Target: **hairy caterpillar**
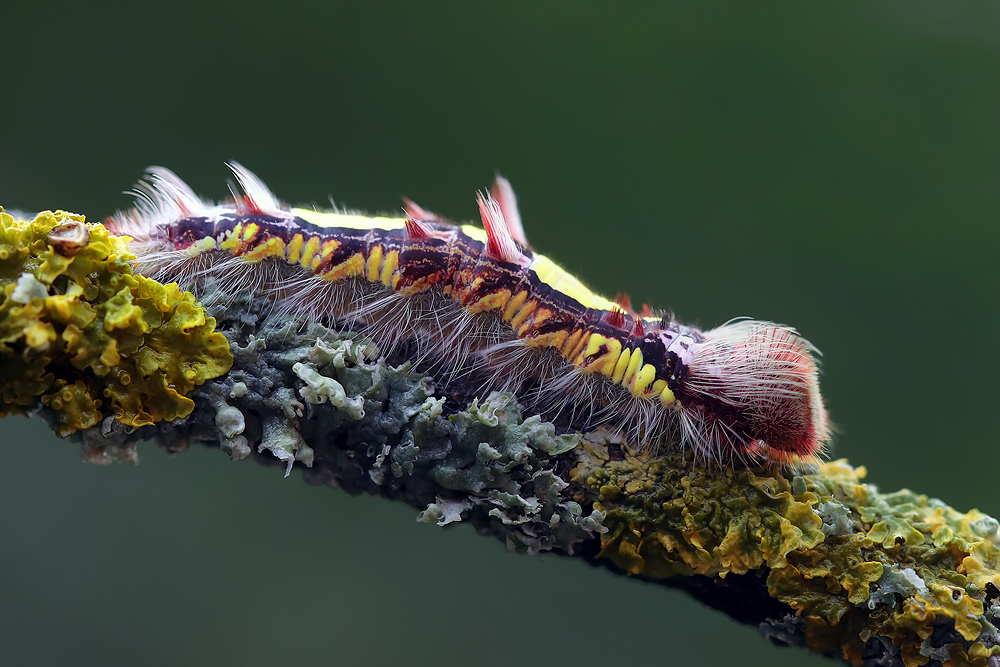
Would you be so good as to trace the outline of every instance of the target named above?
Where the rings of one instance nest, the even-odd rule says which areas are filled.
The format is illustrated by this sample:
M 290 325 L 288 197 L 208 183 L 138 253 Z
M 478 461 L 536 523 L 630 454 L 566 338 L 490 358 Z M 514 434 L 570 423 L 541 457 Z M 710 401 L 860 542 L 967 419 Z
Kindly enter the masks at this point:
M 371 217 L 352 212 L 326 212 L 286 207 L 250 172 L 234 162 L 233 201 L 218 205 L 204 201 L 169 170 L 153 167 L 136 189 L 137 207 L 107 220 L 110 230 L 130 238 L 138 269 L 158 279 L 189 283 L 211 273 L 232 289 L 260 291 L 283 311 L 360 327 L 383 348 L 412 340 L 418 356 L 436 359 L 447 378 L 469 373 L 481 378 L 481 390 L 506 389 L 543 408 L 566 409 L 589 426 L 607 424 L 635 441 L 674 443 L 693 450 L 697 458 L 722 463 L 763 461 L 790 464 L 821 454 L 830 434 L 819 390 L 814 348 L 791 328 L 763 321 L 736 320 L 705 332 L 676 323 L 670 313 L 635 312 L 626 297 L 611 301 L 596 295 L 546 257 L 531 250 L 524 234 L 515 196 L 508 182 L 498 174 L 492 192 L 476 196 L 484 228 L 449 223 L 404 198 L 405 218 Z

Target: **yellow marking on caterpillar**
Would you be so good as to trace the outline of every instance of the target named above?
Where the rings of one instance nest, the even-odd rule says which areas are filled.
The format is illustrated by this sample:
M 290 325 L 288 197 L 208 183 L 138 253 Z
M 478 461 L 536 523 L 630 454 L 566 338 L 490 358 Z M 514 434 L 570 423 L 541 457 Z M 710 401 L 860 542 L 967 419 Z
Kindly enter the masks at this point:
M 402 276 L 397 274 L 393 279 L 398 285 L 394 287 L 401 295 L 409 297 L 421 293 L 428 287 L 424 279 L 422 278 L 416 281 L 410 282 L 400 287 L 398 284 L 401 280 Z
M 315 273 L 320 266 L 322 262 L 320 256 L 316 255 L 318 256 L 314 256 L 310 264 L 310 268 Z
M 263 243 L 243 254 L 243 257 L 248 261 L 260 261 L 264 259 L 276 257 L 285 258 L 285 245 L 281 238 L 275 237 L 270 237 Z
M 669 387 L 664 387 L 661 393 L 661 402 L 665 405 L 670 405 L 675 403 L 676 399 L 674 394 Z
M 352 256 L 343 262 L 329 269 L 322 277 L 329 282 L 333 282 L 348 278 L 362 275 L 365 270 L 365 257 L 359 253 Z
M 573 361 L 578 358 L 586 345 L 587 345 L 592 332 L 581 329 L 576 330 L 582 333 L 578 342 L 572 346 L 565 355 L 568 360 Z M 581 365 L 580 362 L 574 362 L 578 365 Z M 566 347 L 570 347 L 568 343 Z
M 471 313 L 478 313 L 490 310 L 498 310 L 503 308 L 510 296 L 510 291 L 505 289 L 487 295 L 481 299 L 471 303 L 466 306 L 466 310 Z
M 565 342 L 568 336 L 567 332 L 564 330 L 534 336 L 530 336 L 524 339 L 525 346 L 536 348 L 541 347 L 551 347 L 560 348 Z
M 243 241 L 246 243 L 251 243 L 255 240 L 261 229 L 259 225 L 250 221 L 245 227 L 242 236 Z
M 620 308 L 617 304 L 593 293 L 577 279 L 543 255 L 536 254 L 528 268 L 534 271 L 539 280 L 558 292 L 577 301 L 586 308 L 598 310 L 612 310 Z
M 652 364 L 643 364 L 635 376 L 631 390 L 633 394 L 637 396 L 646 394 L 647 387 L 655 381 L 656 369 Z
M 583 329 L 576 328 L 573 333 L 561 347 L 559 352 L 566 358 L 571 359 L 574 348 L 578 345 L 583 334 Z
M 369 249 L 369 254 L 366 267 L 366 278 L 371 282 L 375 282 L 379 281 L 380 272 L 383 256 L 383 245 L 375 245 Z
M 299 263 L 304 269 L 310 268 L 312 260 L 315 255 L 318 251 L 320 246 L 319 238 L 315 236 L 311 236 L 305 244 L 300 258 Z
M 535 310 L 538 306 L 538 301 L 533 299 L 533 300 L 527 302 L 510 321 L 511 328 L 518 329 L 524 322 Z
M 528 295 L 527 291 L 522 290 L 510 299 L 506 305 L 502 316 L 504 321 L 510 322 L 514 316 L 523 305 Z
M 187 253 L 192 257 L 204 252 L 215 249 L 216 243 L 214 237 L 208 236 L 196 241 L 187 248 Z
M 619 385 L 622 381 L 629 366 L 631 358 L 632 350 L 626 347 L 620 354 L 614 366 L 611 376 L 612 381 Z
M 609 352 L 605 359 L 604 365 L 600 372 L 607 376 L 611 376 L 613 372 L 618 359 L 622 353 L 622 343 L 618 340 L 614 338 L 607 338 L 605 344 L 609 347 Z
M 531 327 L 540 327 L 546 321 L 551 318 L 554 313 L 551 309 L 544 307 L 537 309 L 531 322 Z
M 303 234 L 295 234 L 288 245 L 288 254 L 287 259 L 289 263 L 295 264 L 299 262 L 304 242 Z
M 488 240 L 485 230 L 481 228 L 469 225 L 461 225 L 462 232 L 471 238 L 482 243 L 486 244 Z
M 663 389 L 667 387 L 667 381 L 662 379 L 654 381 L 652 386 L 650 390 L 652 394 L 660 394 Z
M 230 251 L 235 254 L 238 254 L 243 245 L 241 239 L 242 227 L 242 223 L 237 223 L 224 240 L 218 245 L 221 249 Z
M 377 229 L 388 231 L 405 229 L 405 218 L 370 217 L 361 215 L 327 212 L 322 212 L 305 209 L 293 208 L 290 213 L 318 227 L 329 228 L 341 228 L 362 230 Z
M 586 347 L 579 357 L 573 363 L 590 372 L 599 372 L 607 376 L 612 376 L 617 362 L 622 354 L 622 347 L 621 342 L 613 338 L 609 338 L 599 334 L 593 333 L 588 338 Z M 608 351 L 597 357 L 602 346 Z M 587 366 L 587 361 L 591 357 L 595 358 Z
M 632 352 L 628 367 L 621 381 L 621 384 L 628 386 L 643 363 L 643 355 L 640 349 L 636 348 Z
M 605 345 L 608 339 L 600 334 L 591 334 L 588 338 L 586 347 L 580 354 L 579 359 L 576 360 L 577 365 L 583 365 L 586 358 L 596 355 L 601 345 Z
M 399 259 L 399 250 L 392 250 L 387 254 L 383 264 L 380 276 L 381 283 L 387 286 L 391 286 L 394 272 L 397 271 Z
M 341 242 L 335 239 L 331 239 L 323 242 L 322 244 L 321 257 L 324 262 L 328 260 L 333 253 L 341 246 Z

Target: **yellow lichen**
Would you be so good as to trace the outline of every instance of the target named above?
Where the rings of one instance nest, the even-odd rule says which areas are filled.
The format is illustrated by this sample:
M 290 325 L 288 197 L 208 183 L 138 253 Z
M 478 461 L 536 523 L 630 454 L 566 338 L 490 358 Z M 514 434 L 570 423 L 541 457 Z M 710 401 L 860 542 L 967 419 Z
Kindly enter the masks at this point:
M 822 520 L 812 509 L 817 497 L 809 493 L 793 498 L 788 481 L 780 477 L 756 476 L 748 470 L 723 472 L 692 468 L 683 475 L 671 458 L 640 456 L 629 452 L 623 461 L 609 461 L 599 445 L 590 447 L 590 457 L 585 456 L 573 474 L 598 490 L 600 500 L 594 508 L 607 512 L 610 531 L 602 536 L 602 554 L 630 573 L 653 577 L 696 574 L 709 576 L 745 573 L 763 567 L 784 567 L 788 552 L 815 546 L 823 541 Z
M 780 599 L 784 598 L 780 590 L 788 588 L 782 582 L 789 577 L 800 577 L 813 583 L 829 596 L 846 599 L 851 605 L 857 605 L 869 599 L 869 585 L 879 580 L 883 573 L 882 563 L 863 560 L 859 555 L 863 553 L 863 539 L 860 535 L 832 536 L 822 545 L 816 548 L 797 551 L 790 558 L 791 564 L 787 567 L 772 569 L 768 579 L 768 588 L 772 596 Z M 823 617 L 830 621 L 837 622 L 824 613 L 793 602 L 795 595 L 791 594 L 785 600 L 799 612 Z
M 0 392 L 0 414 L 23 411 L 41 403 L 56 411 L 63 435 L 96 425 L 108 413 L 120 422 L 135 427 L 186 416 L 195 406 L 186 395 L 198 384 L 227 372 L 233 363 L 227 339 L 214 331 L 215 323 L 190 293 L 179 290 L 176 284 L 163 285 L 133 272 L 128 262 L 133 258 L 123 240 L 113 236 L 101 225 L 86 224 L 83 217 L 60 211 L 40 213 L 33 221 L 18 221 L 0 209 Z M 65 233 L 75 226 L 87 245 L 67 244 Z
M 607 446 L 590 440 L 580 449 L 579 463 L 571 472 L 572 480 L 599 493 L 594 508 L 607 512 L 600 556 L 628 573 L 653 578 L 699 575 L 718 576 L 756 572 L 766 576 L 768 593 L 805 621 L 807 645 L 819 653 L 838 653 L 854 664 L 862 664 L 867 641 L 877 635 L 892 639 L 907 667 L 928 663 L 923 642 L 943 625 L 952 627 L 962 641 L 950 645 L 946 665 L 984 667 L 989 656 L 1000 655 L 1000 646 L 989 647 L 978 639 L 992 626 L 984 613 L 983 595 L 1000 596 L 1000 550 L 997 546 L 998 522 L 975 509 L 965 514 L 907 489 L 888 494 L 862 482 L 866 471 L 840 460 L 820 465 L 816 473 L 792 477 L 743 469 L 704 469 L 679 456 L 640 454 L 623 447 L 623 457 L 611 457 Z

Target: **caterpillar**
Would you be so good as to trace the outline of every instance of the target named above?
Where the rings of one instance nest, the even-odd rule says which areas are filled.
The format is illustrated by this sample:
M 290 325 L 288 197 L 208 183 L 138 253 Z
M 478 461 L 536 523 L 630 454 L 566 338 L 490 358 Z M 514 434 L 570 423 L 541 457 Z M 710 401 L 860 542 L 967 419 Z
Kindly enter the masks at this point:
M 705 331 L 677 323 L 670 312 L 654 312 L 646 305 L 637 313 L 626 296 L 610 300 L 596 295 L 565 270 L 532 249 L 525 236 L 515 194 L 508 181 L 498 174 L 490 191 L 476 193 L 482 227 L 451 223 L 404 198 L 403 217 L 369 216 L 346 210 L 320 211 L 286 206 L 252 173 L 236 162 L 228 164 L 238 182 L 230 185 L 232 200 L 218 205 L 204 200 L 168 169 L 151 167 L 132 193 L 138 198 L 132 210 L 117 213 L 105 222 L 110 230 L 125 237 L 137 257 L 135 269 L 159 280 L 190 284 L 211 275 L 233 290 L 251 290 L 272 301 L 278 311 L 358 327 L 384 350 L 408 342 L 415 358 L 436 360 L 443 378 L 476 377 L 479 391 L 507 390 L 543 411 L 569 411 L 575 423 L 614 429 L 634 442 L 691 449 L 698 460 L 723 464 L 766 462 L 787 465 L 810 460 L 823 453 L 830 433 L 818 385 L 817 350 L 791 327 L 742 318 Z

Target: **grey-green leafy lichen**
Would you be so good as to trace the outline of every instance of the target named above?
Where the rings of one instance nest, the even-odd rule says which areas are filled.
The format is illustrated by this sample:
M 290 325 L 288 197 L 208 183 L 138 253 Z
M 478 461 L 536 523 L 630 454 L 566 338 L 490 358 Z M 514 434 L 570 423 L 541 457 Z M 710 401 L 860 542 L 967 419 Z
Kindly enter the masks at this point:
M 974 510 L 961 514 L 940 501 L 905 490 L 887 494 L 862 481 L 865 472 L 841 461 L 823 464 L 815 474 L 785 474 L 767 470 L 703 468 L 677 453 L 642 452 L 602 431 L 580 433 L 527 414 L 511 395 L 495 394 L 480 400 L 466 400 L 467 387 L 438 384 L 406 363 L 392 364 L 364 336 L 289 317 L 271 317 L 270 305 L 247 294 L 229 294 L 208 283 L 198 286 L 198 296 L 233 355 L 231 371 L 199 379 L 185 397 L 194 407 L 154 424 L 109 413 L 94 425 L 101 412 L 73 427 L 89 461 L 135 460 L 136 442 L 151 438 L 175 453 L 197 443 L 220 447 L 236 460 L 251 457 L 301 471 L 308 482 L 400 500 L 415 507 L 417 520 L 439 526 L 468 523 L 503 540 L 513 552 L 575 554 L 613 570 L 678 587 L 760 629 L 768 638 L 860 665 L 1000 667 L 1000 559 L 997 520 Z M 50 291 L 47 274 L 19 269 L 8 274 L 8 314 L 1 313 L 14 341 L 27 331 L 19 322 L 25 306 L 63 297 Z M 168 295 L 159 306 L 169 312 L 175 299 L 196 315 L 191 296 L 144 279 L 151 293 Z M 64 416 L 44 400 L 33 408 L 66 433 Z
M 572 554 L 575 545 L 603 532 L 603 512 L 582 505 L 566 493 L 567 484 L 556 469 L 562 455 L 578 446 L 579 435 L 556 435 L 554 426 L 535 416 L 523 417 L 521 408 L 510 395 L 495 394 L 462 410 L 445 409 L 445 398 L 435 396 L 433 381 L 405 364 L 395 367 L 386 361 L 378 349 L 356 334 L 332 331 L 316 323 L 269 317 L 268 309 L 245 295 L 234 298 L 208 287 L 200 297 L 218 323 L 217 329 L 231 340 L 234 366 L 226 376 L 199 386 L 194 398 L 203 409 L 159 429 L 126 430 L 113 424 L 82 434 L 88 456 L 123 458 L 139 439 L 152 437 L 176 452 L 197 441 L 218 444 L 235 459 L 267 455 L 285 465 L 287 475 L 298 461 L 307 481 L 402 500 L 420 509 L 418 520 L 443 525 L 464 520 L 499 536 L 513 550 L 534 553 L 553 549 Z

